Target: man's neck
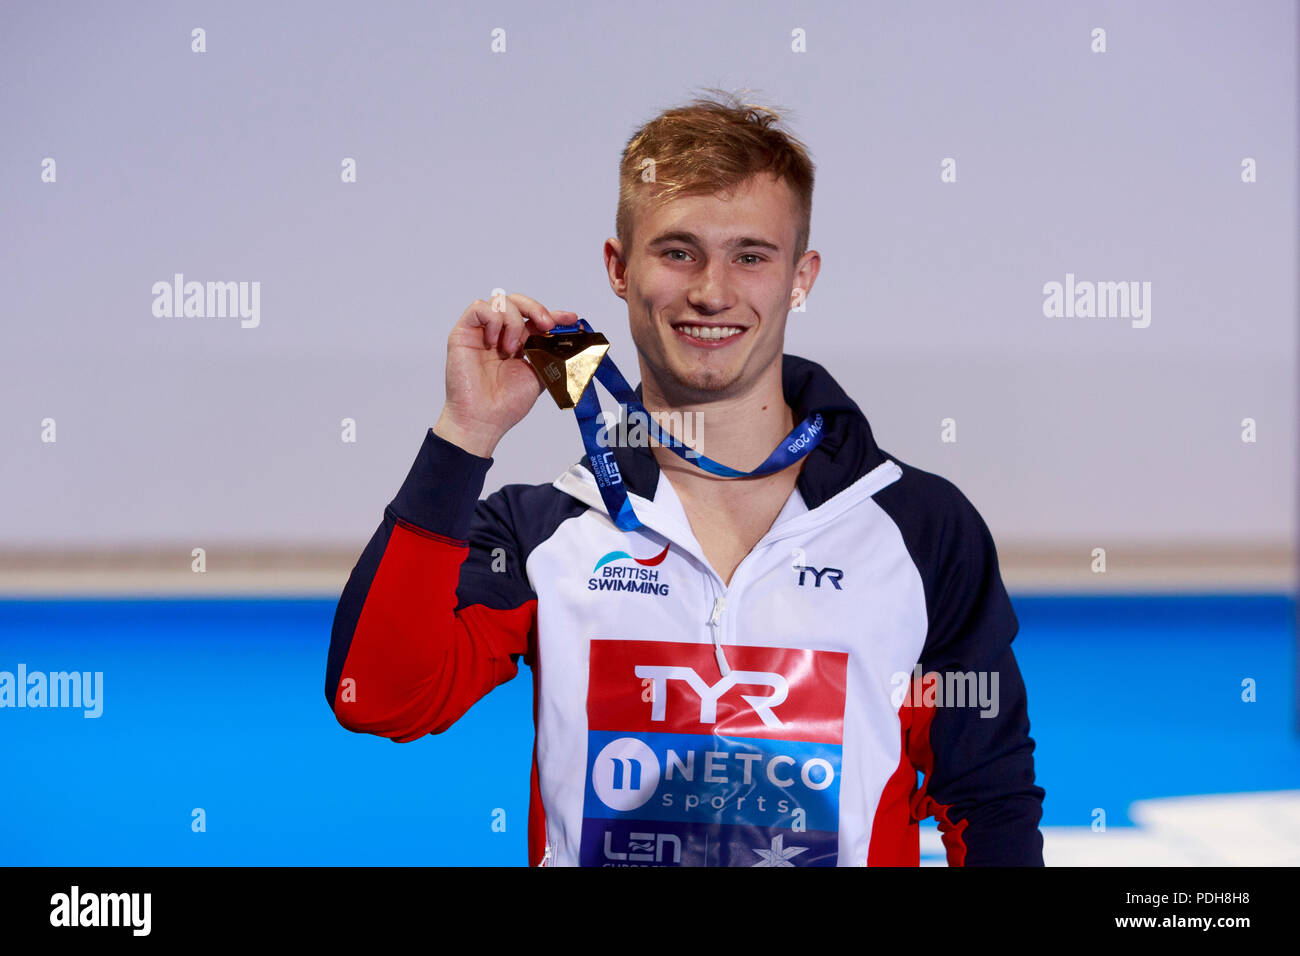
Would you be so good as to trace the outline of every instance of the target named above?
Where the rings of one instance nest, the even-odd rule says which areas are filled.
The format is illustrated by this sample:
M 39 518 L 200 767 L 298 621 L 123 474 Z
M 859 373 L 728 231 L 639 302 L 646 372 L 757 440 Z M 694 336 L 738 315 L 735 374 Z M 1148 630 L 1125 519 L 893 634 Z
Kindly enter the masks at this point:
M 666 395 L 650 375 L 642 375 L 642 403 L 659 424 L 672 423 L 675 436 L 684 440 L 703 455 L 729 467 L 745 471 L 759 467 L 795 426 L 794 413 L 784 399 L 779 365 L 773 375 L 768 375 L 747 393 L 699 402 L 676 400 Z M 721 481 L 729 480 L 710 475 L 667 449 L 654 447 L 653 452 L 661 468 L 677 475 L 694 475 Z M 681 435 L 676 422 L 690 422 Z M 674 418 L 660 417 L 667 412 L 675 413 Z

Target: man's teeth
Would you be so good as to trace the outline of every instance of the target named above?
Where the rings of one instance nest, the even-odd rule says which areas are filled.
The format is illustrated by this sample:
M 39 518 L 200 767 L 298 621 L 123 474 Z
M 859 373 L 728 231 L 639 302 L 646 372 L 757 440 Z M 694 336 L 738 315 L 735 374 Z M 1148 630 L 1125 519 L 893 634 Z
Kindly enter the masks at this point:
M 678 327 L 679 330 L 692 337 L 705 340 L 715 340 L 727 338 L 744 330 L 738 327 L 718 326 L 700 326 L 684 325 Z

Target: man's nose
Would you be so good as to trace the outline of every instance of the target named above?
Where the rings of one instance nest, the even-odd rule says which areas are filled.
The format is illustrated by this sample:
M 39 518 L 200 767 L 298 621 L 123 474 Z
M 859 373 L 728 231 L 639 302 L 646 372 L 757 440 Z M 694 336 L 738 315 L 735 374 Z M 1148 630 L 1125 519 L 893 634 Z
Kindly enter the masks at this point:
M 699 312 L 710 315 L 724 311 L 731 305 L 729 281 L 726 270 L 727 266 L 725 259 L 714 259 L 698 272 L 688 292 L 688 302 Z

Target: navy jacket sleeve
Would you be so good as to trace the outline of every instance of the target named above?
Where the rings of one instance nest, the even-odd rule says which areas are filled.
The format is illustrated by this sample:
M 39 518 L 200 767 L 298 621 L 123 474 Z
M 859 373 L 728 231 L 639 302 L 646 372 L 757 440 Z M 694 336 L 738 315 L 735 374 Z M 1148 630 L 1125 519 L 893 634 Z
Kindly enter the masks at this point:
M 921 659 L 922 673 L 937 673 L 945 682 L 944 706 L 933 708 L 927 749 L 930 758 L 920 802 L 938 818 L 950 865 L 1043 865 L 1042 837 L 1038 828 L 1044 791 L 1036 785 L 1025 687 L 1011 647 L 1020 626 L 1001 578 L 993 536 L 973 505 L 953 486 L 953 507 L 941 537 L 928 639 Z M 979 694 L 981 680 L 985 693 L 976 707 L 969 698 L 963 707 L 952 692 L 973 689 Z
M 381 735 L 403 743 L 446 730 L 489 690 L 516 675 L 518 657 L 529 654 L 535 632 L 536 596 L 528 585 L 512 507 L 512 485 L 479 502 L 478 498 L 492 460 L 475 456 L 429 430 L 412 468 L 350 575 L 336 610 L 327 665 L 325 695 L 339 722 L 350 730 Z
M 974 506 L 950 481 L 918 471 L 923 505 L 909 504 L 900 523 L 923 579 L 928 613 L 928 634 L 920 657 L 923 693 L 920 701 L 913 701 L 913 722 L 907 741 L 908 756 L 923 778 L 911 801 L 914 820 L 936 816 L 950 865 L 1043 865 L 1040 819 L 1044 790 L 1036 785 L 1025 686 L 1011 647 L 1020 626 L 1001 578 L 993 536 Z

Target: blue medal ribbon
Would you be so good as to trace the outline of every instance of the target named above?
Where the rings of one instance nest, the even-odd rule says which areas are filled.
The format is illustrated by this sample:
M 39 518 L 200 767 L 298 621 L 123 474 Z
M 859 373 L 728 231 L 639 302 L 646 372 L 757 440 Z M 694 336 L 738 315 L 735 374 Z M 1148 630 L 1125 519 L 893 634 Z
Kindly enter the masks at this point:
M 650 435 L 660 444 L 705 471 L 723 477 L 736 478 L 765 475 L 784 469 L 797 462 L 814 449 L 824 437 L 824 419 L 820 411 L 815 412 L 796 426 L 763 463 L 751 471 L 742 471 L 728 467 L 701 454 L 659 428 L 606 352 L 594 375 L 619 403 L 645 418 Z M 575 407 L 575 413 L 592 471 L 609 515 L 617 527 L 626 532 L 642 527 L 632 507 L 612 449 L 602 447 L 598 440 L 600 404 L 594 387 L 589 382 Z M 555 327 L 546 334 L 561 334 L 594 331 L 585 320 L 580 319 L 576 325 Z

